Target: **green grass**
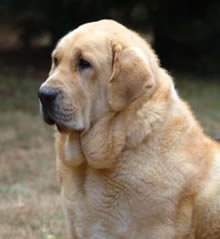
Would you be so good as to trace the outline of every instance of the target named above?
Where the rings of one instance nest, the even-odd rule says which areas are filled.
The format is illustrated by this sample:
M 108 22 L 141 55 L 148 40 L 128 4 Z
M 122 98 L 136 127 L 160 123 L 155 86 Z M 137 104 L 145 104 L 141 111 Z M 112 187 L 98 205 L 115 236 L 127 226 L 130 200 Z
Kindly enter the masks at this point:
M 59 188 L 56 181 L 55 164 L 55 157 L 53 145 L 53 129 L 45 124 L 40 117 L 37 94 L 38 89 L 41 83 L 34 74 L 30 73 L 20 75 L 13 73 L 8 72 L 0 74 L 0 160 L 1 163 L 0 172 L 0 238 L 9 239 L 61 239 L 65 238 L 65 225 L 60 203 L 59 192 Z M 198 120 L 200 120 L 207 133 L 212 136 L 220 137 L 220 83 L 216 80 L 205 79 L 201 80 L 186 76 L 176 77 L 176 86 L 180 95 L 189 102 Z

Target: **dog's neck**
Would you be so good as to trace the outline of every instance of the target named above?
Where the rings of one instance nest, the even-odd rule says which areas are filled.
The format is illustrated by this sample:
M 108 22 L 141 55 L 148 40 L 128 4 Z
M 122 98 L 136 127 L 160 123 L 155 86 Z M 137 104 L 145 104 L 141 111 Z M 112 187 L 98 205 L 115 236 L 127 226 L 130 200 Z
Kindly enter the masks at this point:
M 127 147 L 134 148 L 141 144 L 144 140 L 152 135 L 156 135 L 155 131 L 160 131 L 164 126 L 166 122 L 169 117 L 173 117 L 176 111 L 176 103 L 180 100 L 178 95 L 174 87 L 173 81 L 171 84 L 167 90 L 168 91 L 161 91 L 162 87 L 157 90 L 154 95 L 150 98 L 144 96 L 129 106 L 125 113 L 126 115 L 126 119 L 128 127 L 127 128 Z

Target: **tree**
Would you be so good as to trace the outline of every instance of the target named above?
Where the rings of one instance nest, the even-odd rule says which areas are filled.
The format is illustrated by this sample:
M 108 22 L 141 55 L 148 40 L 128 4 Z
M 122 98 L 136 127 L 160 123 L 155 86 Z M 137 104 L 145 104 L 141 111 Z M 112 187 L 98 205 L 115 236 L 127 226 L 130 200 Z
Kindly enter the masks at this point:
M 122 23 L 139 31 L 145 32 L 149 31 L 154 34 L 154 47 L 162 60 L 162 64 L 170 69 L 181 69 L 203 73 L 212 73 L 220 71 L 219 64 L 220 46 L 219 48 L 220 30 L 220 24 L 219 20 L 220 10 L 220 2 L 217 0 L 186 1 L 166 0 L 155 0 L 153 1 L 147 0 L 52 0 L 10 0 L 8 5 L 9 9 L 14 15 L 16 19 L 16 27 L 21 28 L 21 36 L 26 46 L 28 46 L 30 41 L 34 36 L 47 32 L 51 33 L 52 39 L 52 46 L 63 35 L 83 23 L 98 20 L 104 18 L 112 18 Z
M 152 21 L 155 37 L 154 47 L 159 54 L 162 61 L 169 69 L 184 69 L 192 72 L 193 71 L 199 73 L 212 73 L 219 72 L 219 59 L 220 49 L 219 45 L 220 35 L 220 23 L 218 19 L 220 14 L 220 1 L 175 1 L 173 0 L 169 1 L 158 1 L 156 6 L 151 8 L 151 23 Z

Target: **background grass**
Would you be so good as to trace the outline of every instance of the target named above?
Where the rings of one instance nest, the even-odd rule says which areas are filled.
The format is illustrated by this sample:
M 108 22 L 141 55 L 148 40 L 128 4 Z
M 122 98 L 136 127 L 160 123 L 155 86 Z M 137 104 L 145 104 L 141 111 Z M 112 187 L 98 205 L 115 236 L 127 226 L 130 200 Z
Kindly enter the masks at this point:
M 220 79 L 214 78 L 216 79 L 203 78 L 203 79 L 190 76 L 175 76 L 176 87 L 178 91 L 180 96 L 189 103 L 193 112 L 195 116 L 200 122 L 206 134 L 210 135 L 212 137 L 216 138 L 220 138 Z
M 42 120 L 39 114 L 37 92 L 41 82 L 36 74 L 30 71 L 20 74 L 7 71 L 0 74 L 0 171 L 0 238 L 9 239 L 60 239 L 65 238 L 65 230 L 64 219 L 61 208 L 59 194 L 59 188 L 56 181 L 55 164 L 55 157 L 53 143 L 53 129 L 46 125 Z M 189 102 L 196 116 L 201 122 L 206 132 L 213 137 L 220 137 L 220 84 L 218 80 L 203 79 L 201 80 L 191 76 L 176 76 L 176 86 L 181 96 Z M 41 79 L 46 78 L 46 74 L 41 74 Z
M 13 74 L 8 72 L 0 75 L 0 164 L 0 238 L 9 239 L 46 239 L 65 238 L 65 232 L 64 219 L 61 208 L 59 194 L 59 189 L 56 181 L 55 162 L 55 157 L 53 143 L 53 129 L 44 124 L 39 114 L 37 92 L 41 83 L 32 73 L 21 75 Z

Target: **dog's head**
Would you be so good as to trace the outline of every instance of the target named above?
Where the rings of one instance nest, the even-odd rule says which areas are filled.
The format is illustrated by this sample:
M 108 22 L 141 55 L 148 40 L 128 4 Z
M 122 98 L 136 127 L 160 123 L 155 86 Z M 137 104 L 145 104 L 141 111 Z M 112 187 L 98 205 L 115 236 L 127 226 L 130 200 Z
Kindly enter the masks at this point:
M 41 86 L 39 90 L 40 106 L 43 117 L 46 122 L 50 124 L 56 124 L 60 131 L 74 131 L 78 132 L 87 131 L 90 127 L 91 123 L 107 112 L 112 111 L 121 111 L 132 102 L 143 95 L 150 95 L 155 87 L 155 73 L 158 67 L 157 58 L 147 44 L 137 35 L 121 25 L 111 20 L 105 20 L 97 22 L 83 25 L 65 36 L 60 40 L 52 54 L 52 66 L 48 78 Z

